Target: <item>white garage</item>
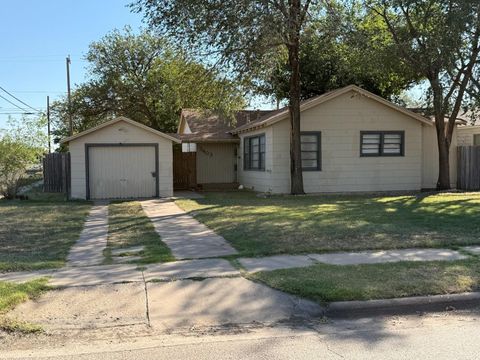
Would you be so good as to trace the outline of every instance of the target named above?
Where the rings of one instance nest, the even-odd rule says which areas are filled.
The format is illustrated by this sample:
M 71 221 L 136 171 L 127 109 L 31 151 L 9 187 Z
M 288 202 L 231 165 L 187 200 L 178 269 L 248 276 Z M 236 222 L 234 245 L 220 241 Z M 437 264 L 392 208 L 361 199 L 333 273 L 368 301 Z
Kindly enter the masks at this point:
M 119 117 L 88 130 L 65 139 L 61 143 L 68 143 L 71 157 L 71 198 L 80 199 L 120 199 L 166 197 L 173 195 L 173 156 L 172 147 L 173 143 L 179 143 L 178 139 L 124 117 Z

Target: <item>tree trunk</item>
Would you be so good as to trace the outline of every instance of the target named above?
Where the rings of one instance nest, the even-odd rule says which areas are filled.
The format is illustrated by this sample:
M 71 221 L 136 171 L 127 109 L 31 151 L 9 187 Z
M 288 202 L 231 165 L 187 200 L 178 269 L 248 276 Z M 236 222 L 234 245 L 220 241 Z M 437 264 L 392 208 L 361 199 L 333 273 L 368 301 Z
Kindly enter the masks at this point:
M 290 10 L 290 31 L 291 29 L 290 43 L 288 47 L 290 71 L 289 98 L 290 126 L 291 124 L 290 141 L 291 177 L 291 194 L 295 195 L 304 194 L 302 166 L 301 161 L 300 113 L 300 97 L 301 93 L 300 70 L 299 54 L 300 40 L 299 22 L 300 12 L 300 1 L 293 1 Z
M 439 165 L 439 171 L 436 189 L 438 190 L 445 190 L 450 189 L 450 173 L 449 154 L 450 142 L 446 135 L 445 126 L 445 113 L 443 103 L 443 90 L 438 79 L 438 74 L 434 74 L 430 79 L 433 95 L 433 103 L 435 115 L 435 124 L 437 135 L 437 143 L 439 155 L 438 161 Z
M 443 142 L 438 141 L 439 159 L 439 174 L 437 184 L 437 190 L 446 190 L 450 189 L 450 175 L 449 152 L 449 147 L 444 138 Z

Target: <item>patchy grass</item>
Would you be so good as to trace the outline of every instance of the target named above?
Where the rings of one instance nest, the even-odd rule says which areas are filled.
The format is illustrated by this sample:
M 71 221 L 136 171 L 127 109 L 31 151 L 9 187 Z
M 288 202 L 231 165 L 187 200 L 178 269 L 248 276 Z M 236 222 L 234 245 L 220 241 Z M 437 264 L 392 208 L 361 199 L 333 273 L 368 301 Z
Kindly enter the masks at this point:
M 17 305 L 30 299 L 38 298 L 41 294 L 50 289 L 47 284 L 48 280 L 44 278 L 38 279 L 24 283 L 18 284 L 10 282 L 0 282 L 0 330 L 11 332 L 19 332 L 28 333 L 37 332 L 42 329 L 38 326 L 31 324 L 16 321 L 2 317 L 3 314 Z
M 259 198 L 254 193 L 244 192 L 235 193 L 207 193 L 204 199 L 190 200 L 178 200 L 177 204 L 225 238 L 244 256 L 260 256 L 278 254 L 379 249 L 386 249 L 420 247 L 444 247 L 474 244 L 480 244 L 480 194 L 445 194 L 409 196 L 275 196 L 267 198 Z
M 319 264 L 306 268 L 298 268 L 255 273 L 248 276 L 249 278 L 260 281 L 274 288 L 284 291 L 322 303 L 337 301 L 382 299 L 414 296 L 448 294 L 475 291 L 480 289 L 480 263 L 477 259 L 451 262 L 403 262 L 397 263 L 349 266 L 340 266 Z
M 111 250 L 121 248 L 126 248 L 136 246 L 145 246 L 145 249 L 139 254 L 142 258 L 133 262 L 143 264 L 172 261 L 175 260 L 171 253 L 169 248 L 162 242 L 159 235 L 155 232 L 153 224 L 145 214 L 139 202 L 132 202 L 117 202 L 109 205 L 109 231 L 107 248 L 104 253 L 107 259 L 107 262 L 111 262 Z
M 71 201 L 67 202 L 63 201 L 63 194 L 45 194 L 35 188 L 27 194 L 30 200 L 23 201 L 0 199 L 0 271 L 10 271 L 29 270 L 60 267 L 64 265 L 66 257 L 70 248 L 78 238 L 83 226 L 91 205 L 86 202 Z

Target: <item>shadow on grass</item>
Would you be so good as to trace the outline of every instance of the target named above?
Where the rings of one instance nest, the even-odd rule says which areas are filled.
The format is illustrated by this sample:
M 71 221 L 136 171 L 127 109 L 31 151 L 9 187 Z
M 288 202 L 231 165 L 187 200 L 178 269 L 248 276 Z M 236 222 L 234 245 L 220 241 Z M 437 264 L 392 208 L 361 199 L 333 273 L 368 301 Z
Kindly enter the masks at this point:
M 418 247 L 442 247 L 480 243 L 480 226 L 476 220 L 480 215 L 480 195 L 468 195 L 456 194 L 446 195 L 438 194 L 403 196 L 321 196 L 289 197 L 275 196 L 267 198 L 258 198 L 255 194 L 245 193 L 230 193 L 226 194 L 208 193 L 204 199 L 177 201 L 183 208 L 228 240 L 244 255 L 255 256 L 272 254 L 373 249 L 384 249 Z

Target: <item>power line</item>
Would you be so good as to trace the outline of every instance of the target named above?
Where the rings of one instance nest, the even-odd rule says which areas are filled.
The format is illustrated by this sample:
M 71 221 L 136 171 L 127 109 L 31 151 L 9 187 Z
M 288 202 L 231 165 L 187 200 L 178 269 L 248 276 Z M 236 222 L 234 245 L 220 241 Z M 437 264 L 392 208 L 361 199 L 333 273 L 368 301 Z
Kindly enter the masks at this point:
M 1 91 L 2 90 L 16 100 L 22 104 L 33 110 L 37 112 L 39 112 L 40 111 L 36 109 L 31 106 L 18 98 L 9 92 L 1 86 L 0 87 Z
M 66 92 L 64 91 L 51 91 L 33 90 L 10 90 L 10 92 L 15 93 L 19 93 L 34 94 L 38 94 L 36 93 L 43 94 L 53 94 L 51 93 L 58 94 L 66 94 Z
M 19 106 L 13 102 L 1 95 L 0 94 L 0 98 L 4 99 L 6 101 L 17 108 L 25 112 L 27 112 L 26 109 L 23 108 Z

